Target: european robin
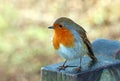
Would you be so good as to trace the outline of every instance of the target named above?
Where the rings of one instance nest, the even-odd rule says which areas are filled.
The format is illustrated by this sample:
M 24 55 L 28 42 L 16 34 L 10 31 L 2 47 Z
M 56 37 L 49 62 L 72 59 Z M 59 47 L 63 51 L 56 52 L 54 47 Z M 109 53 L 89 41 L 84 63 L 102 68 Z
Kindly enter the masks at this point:
M 62 58 L 66 59 L 66 60 L 63 65 L 59 67 L 59 71 L 60 70 L 64 69 L 69 66 L 65 66 L 65 64 L 67 61 L 68 60 L 73 60 L 79 58 L 80 58 L 80 68 L 81 66 L 81 60 L 83 56 L 83 55 L 88 54 L 88 55 L 92 60 L 93 61 L 97 61 L 97 59 L 94 55 L 91 44 L 86 35 L 86 31 L 79 25 L 70 19 L 65 17 L 60 17 L 62 18 L 58 18 L 54 23 L 53 26 L 47 27 L 54 30 L 53 45 L 57 52 Z

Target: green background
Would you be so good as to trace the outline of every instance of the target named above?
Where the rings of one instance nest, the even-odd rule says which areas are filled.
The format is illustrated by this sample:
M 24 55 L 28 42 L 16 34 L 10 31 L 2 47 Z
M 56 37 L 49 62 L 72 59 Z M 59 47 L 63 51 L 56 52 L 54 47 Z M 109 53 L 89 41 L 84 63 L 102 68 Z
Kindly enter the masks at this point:
M 75 21 L 77 23 L 84 27 L 84 28 L 87 32 L 88 38 L 89 38 L 91 42 L 96 39 L 99 38 L 104 38 L 116 40 L 120 40 L 120 0 L 113 0 L 115 1 L 109 0 L 0 0 L 0 81 L 40 81 L 40 68 L 47 65 L 63 61 L 65 59 L 62 59 L 56 54 L 51 42 L 53 34 L 53 31 L 48 29 L 47 27 L 52 25 L 54 21 L 58 18 L 63 16 L 68 17 Z

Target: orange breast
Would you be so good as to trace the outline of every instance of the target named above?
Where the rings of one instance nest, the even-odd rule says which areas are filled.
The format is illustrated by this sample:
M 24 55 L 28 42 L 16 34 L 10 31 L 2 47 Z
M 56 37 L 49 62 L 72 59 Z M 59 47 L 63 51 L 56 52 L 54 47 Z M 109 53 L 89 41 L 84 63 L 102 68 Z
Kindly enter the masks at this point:
M 53 40 L 53 44 L 55 49 L 59 49 L 60 45 L 61 44 L 62 44 L 67 47 L 74 47 L 74 43 L 75 41 L 74 36 L 68 29 L 64 28 L 60 29 L 55 29 L 55 32 Z

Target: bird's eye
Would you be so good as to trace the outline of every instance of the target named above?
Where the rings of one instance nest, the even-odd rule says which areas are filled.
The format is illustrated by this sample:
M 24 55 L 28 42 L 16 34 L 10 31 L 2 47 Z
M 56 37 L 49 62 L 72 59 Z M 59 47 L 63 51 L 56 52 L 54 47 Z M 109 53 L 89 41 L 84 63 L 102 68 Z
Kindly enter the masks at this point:
M 64 26 L 60 25 L 58 26 L 62 28 Z

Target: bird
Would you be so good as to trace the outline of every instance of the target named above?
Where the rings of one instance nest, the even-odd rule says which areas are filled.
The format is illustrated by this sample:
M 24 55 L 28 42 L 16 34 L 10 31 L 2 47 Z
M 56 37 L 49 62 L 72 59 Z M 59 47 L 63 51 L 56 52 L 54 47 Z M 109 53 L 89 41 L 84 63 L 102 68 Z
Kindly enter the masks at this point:
M 59 54 L 62 58 L 66 59 L 62 66 L 58 66 L 60 67 L 57 69 L 62 70 L 66 70 L 64 69 L 70 66 L 66 65 L 65 65 L 67 61 L 72 60 L 79 59 L 80 57 L 80 65 L 79 67 L 81 68 L 82 57 L 86 54 L 93 60 L 91 61 L 97 61 L 97 59 L 94 54 L 93 51 L 92 46 L 90 42 L 87 37 L 86 32 L 83 28 L 83 27 L 79 25 L 69 18 L 65 17 L 61 17 L 57 19 L 56 19 L 52 26 L 47 27 L 50 29 L 53 29 L 54 30 L 53 41 L 52 39 L 53 45 L 53 46 L 57 52 L 57 54 Z

